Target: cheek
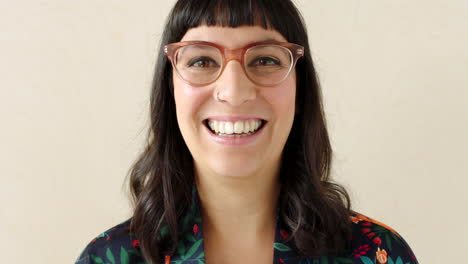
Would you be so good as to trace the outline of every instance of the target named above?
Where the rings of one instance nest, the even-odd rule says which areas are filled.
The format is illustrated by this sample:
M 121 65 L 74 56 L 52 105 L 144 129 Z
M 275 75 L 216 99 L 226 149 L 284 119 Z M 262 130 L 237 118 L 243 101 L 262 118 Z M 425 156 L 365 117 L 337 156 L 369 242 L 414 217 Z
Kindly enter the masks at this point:
M 292 116 L 295 110 L 296 92 L 296 85 L 295 78 L 289 78 L 284 82 L 277 86 L 268 88 L 264 90 L 264 95 L 263 95 L 270 104 L 272 108 L 275 112 L 278 117 L 278 119 L 283 118 L 290 118 L 292 112 Z
M 191 120 L 196 122 L 198 119 L 198 112 L 200 109 L 203 102 L 209 97 L 209 93 L 207 88 L 203 87 L 194 87 L 184 82 L 177 78 L 174 78 L 173 82 L 174 88 L 174 100 L 175 100 L 177 116 L 179 125 L 181 128 L 187 126 Z

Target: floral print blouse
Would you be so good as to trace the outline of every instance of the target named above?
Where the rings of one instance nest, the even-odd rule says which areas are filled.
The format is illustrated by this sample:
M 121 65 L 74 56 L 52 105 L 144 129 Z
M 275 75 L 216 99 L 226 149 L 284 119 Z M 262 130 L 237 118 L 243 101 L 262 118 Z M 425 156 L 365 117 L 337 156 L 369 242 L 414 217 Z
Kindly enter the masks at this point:
M 353 234 L 350 242 L 351 246 L 346 254 L 339 256 L 327 256 L 299 258 L 296 253 L 285 240 L 289 234 L 283 227 L 279 217 L 277 217 L 274 245 L 272 245 L 274 252 L 273 264 L 378 264 L 419 264 L 412 250 L 399 233 L 384 224 L 363 215 L 359 214 L 349 217 L 353 228 Z M 139 241 L 129 229 L 131 218 L 117 225 L 102 233 L 88 243 L 74 264 L 147 264 L 143 257 L 139 248 Z M 182 219 L 180 224 L 183 235 L 177 246 L 177 253 L 171 256 L 167 255 L 163 264 L 204 264 L 205 260 L 202 224 L 199 208 L 200 202 L 197 189 L 194 184 L 191 207 Z

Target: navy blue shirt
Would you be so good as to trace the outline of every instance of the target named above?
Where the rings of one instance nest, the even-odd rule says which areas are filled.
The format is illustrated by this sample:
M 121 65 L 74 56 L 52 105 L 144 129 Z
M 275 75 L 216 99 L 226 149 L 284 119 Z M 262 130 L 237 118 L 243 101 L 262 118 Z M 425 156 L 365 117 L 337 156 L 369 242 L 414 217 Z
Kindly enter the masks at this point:
M 350 241 L 349 251 L 340 256 L 327 256 L 299 258 L 297 253 L 284 241 L 289 235 L 277 216 L 275 240 L 272 246 L 274 253 L 273 264 L 339 264 L 343 263 L 376 264 L 417 264 L 418 262 L 412 250 L 400 234 L 384 224 L 361 214 L 357 214 L 350 217 L 350 223 L 353 227 L 353 234 Z M 102 233 L 88 243 L 74 264 L 146 264 L 139 247 L 139 241 L 129 229 L 131 218 Z M 166 260 L 172 264 L 201 264 L 205 263 L 202 221 L 199 209 L 200 202 L 196 187 L 193 187 L 191 207 L 183 218 L 184 226 L 182 230 L 183 235 L 177 246 L 177 253 L 171 256 L 166 257 Z

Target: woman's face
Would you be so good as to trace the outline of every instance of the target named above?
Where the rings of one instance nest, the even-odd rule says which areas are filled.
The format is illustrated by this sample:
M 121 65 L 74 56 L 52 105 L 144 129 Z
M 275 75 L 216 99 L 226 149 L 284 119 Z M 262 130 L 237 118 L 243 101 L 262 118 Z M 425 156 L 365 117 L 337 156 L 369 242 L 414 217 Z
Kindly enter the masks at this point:
M 267 87 L 258 85 L 249 80 L 242 69 L 242 65 L 236 60 L 231 60 L 227 64 L 221 76 L 213 83 L 203 86 L 193 86 L 183 81 L 177 74 L 173 74 L 174 91 L 178 124 L 183 137 L 194 159 L 196 174 L 241 177 L 254 177 L 264 175 L 271 175 L 277 173 L 280 164 L 282 151 L 291 129 L 295 112 L 296 78 L 294 69 L 285 81 L 277 85 Z M 202 26 L 188 30 L 181 41 L 208 41 L 232 49 L 241 48 L 251 43 L 272 40 L 287 42 L 281 34 L 276 31 L 264 29 L 260 27 L 247 26 L 235 28 L 211 26 Z M 255 126 L 260 122 L 264 124 L 257 131 L 250 135 L 243 135 L 239 137 L 225 134 L 237 132 L 241 134 Z M 224 132 L 221 136 L 207 126 L 209 122 L 219 131 Z M 219 91 L 218 100 L 216 95 Z

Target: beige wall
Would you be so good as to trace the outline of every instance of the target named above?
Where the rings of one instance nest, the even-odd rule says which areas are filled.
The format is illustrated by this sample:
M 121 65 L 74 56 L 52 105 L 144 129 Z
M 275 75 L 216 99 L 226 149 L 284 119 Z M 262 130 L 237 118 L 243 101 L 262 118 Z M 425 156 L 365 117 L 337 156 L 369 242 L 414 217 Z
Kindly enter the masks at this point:
M 122 184 L 128 169 L 142 145 L 147 119 L 149 87 L 157 45 L 164 19 L 173 1 L 67 0 L 26 0 L 12 1 L 0 0 L 0 167 L 1 171 L 0 200 L 1 263 L 72 263 L 87 243 L 96 235 L 130 216 L 129 207 Z M 425 0 L 400 1 L 396 0 L 304 0 L 296 2 L 306 18 L 312 47 L 323 87 L 330 130 L 335 151 L 334 177 L 350 189 L 356 209 L 393 227 L 407 240 L 422 263 L 461 263 L 466 261 L 468 226 L 467 198 L 468 172 L 467 152 L 468 146 L 468 75 L 468 2 L 460 0 L 443 1 Z

